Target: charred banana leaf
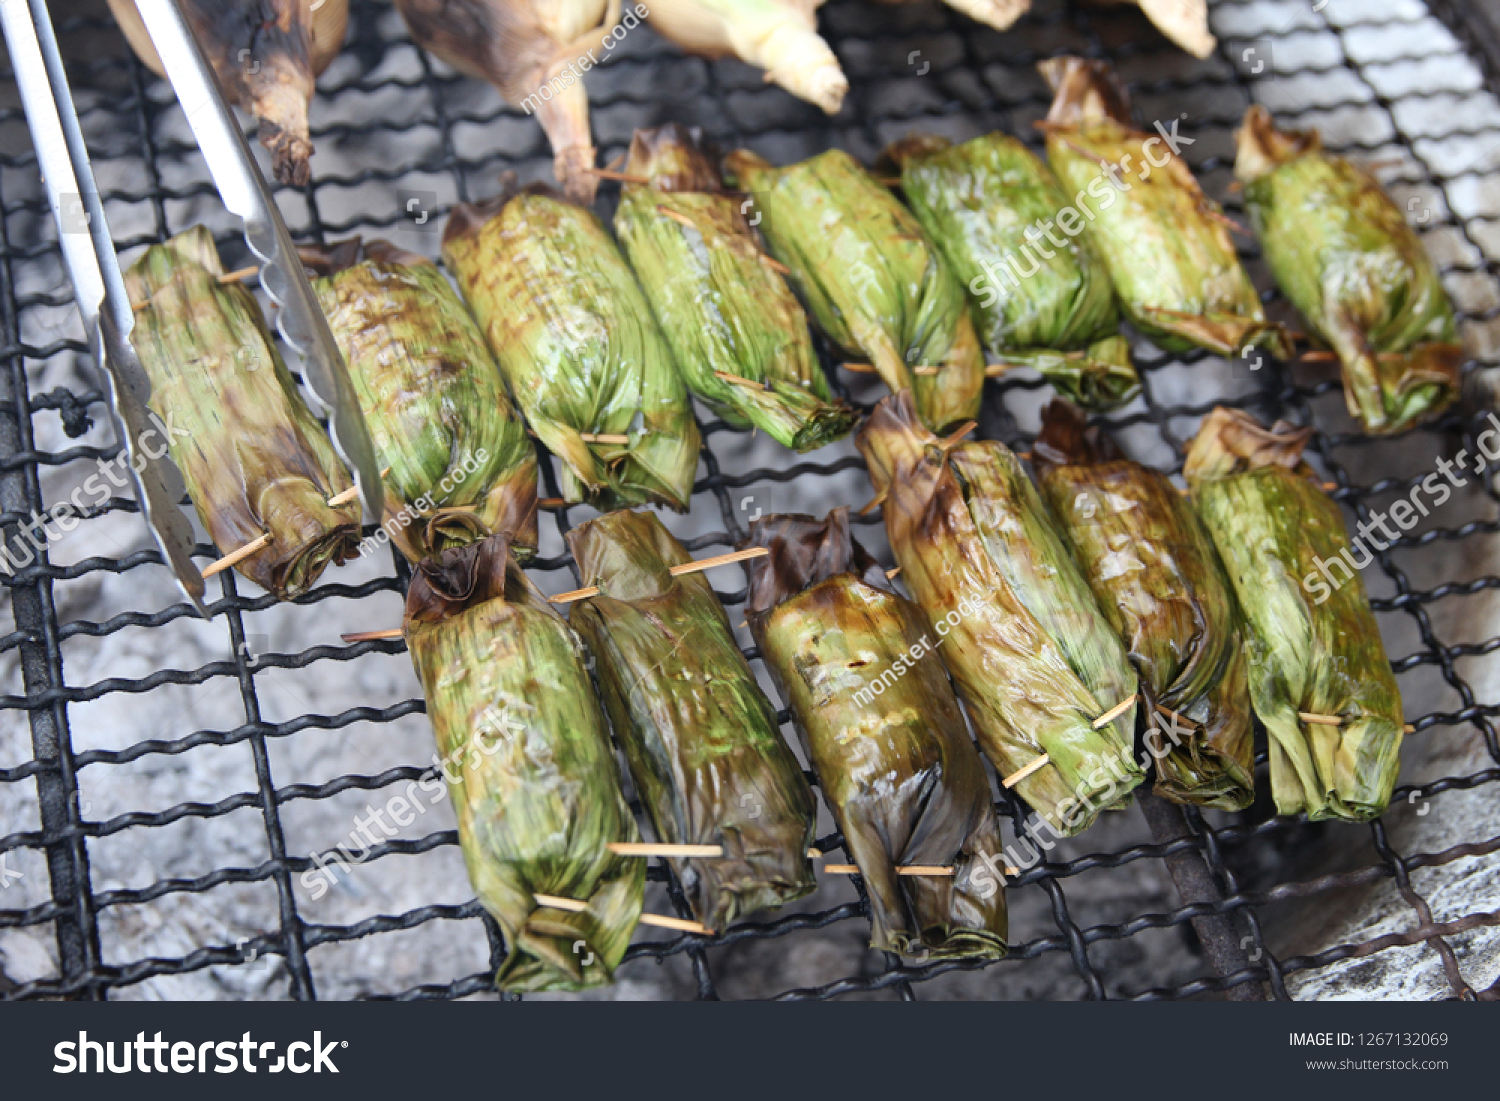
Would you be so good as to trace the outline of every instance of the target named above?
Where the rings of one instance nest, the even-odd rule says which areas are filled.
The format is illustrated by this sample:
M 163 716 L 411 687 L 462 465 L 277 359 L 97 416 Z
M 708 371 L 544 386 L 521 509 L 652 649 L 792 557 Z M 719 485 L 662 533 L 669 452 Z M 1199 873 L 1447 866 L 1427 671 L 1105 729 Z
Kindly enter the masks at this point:
M 348 21 L 348 0 L 179 0 L 195 39 L 211 64 L 229 103 L 238 103 L 256 117 L 260 142 L 272 152 L 274 176 L 281 182 L 301 187 L 310 179 L 309 159 L 314 149 L 309 137 L 308 108 L 316 79 L 341 49 Z M 167 75 L 133 0 L 108 0 L 110 7 L 137 56 L 160 77 Z
M 576 636 L 525 576 L 500 534 L 420 562 L 407 594 L 404 635 L 425 695 L 440 757 L 435 762 L 448 781 L 464 859 L 479 901 L 502 927 L 509 952 L 495 979 L 507 991 L 577 990 L 611 982 L 642 910 L 644 862 L 612 854 L 608 843 L 638 840 L 638 830 L 623 796 L 608 733 Z M 537 894 L 586 902 L 587 910 L 575 912 L 540 904 Z
M 1088 235 L 1054 232 L 1054 222 L 1069 202 L 1052 172 L 1018 140 L 994 132 L 955 146 L 939 136 L 919 136 L 894 144 L 885 154 L 899 167 L 905 198 L 967 292 L 970 310 L 982 342 L 993 357 L 1005 363 L 1035 366 L 1060 392 L 1088 408 L 1107 409 L 1127 402 L 1139 391 L 1139 379 L 1130 358 L 1128 342 L 1118 336 L 1119 313 L 1108 271 Z
M 728 617 L 704 574 L 671 575 L 670 568 L 692 559 L 653 514 L 621 511 L 593 520 L 568 532 L 568 541 L 585 583 L 599 587 L 599 594 L 573 603 L 569 619 L 597 660 L 596 671 L 606 708 L 658 840 L 668 843 L 722 845 L 723 857 L 670 859 L 698 922 L 721 931 L 739 916 L 801 897 L 816 887 L 806 850 L 813 840 L 815 805 L 799 764 L 779 733 L 776 714 L 733 639 Z
M 1224 356 L 1236 355 L 1252 344 L 1283 360 L 1291 357 L 1290 339 L 1280 326 L 1267 321 L 1258 294 L 1238 259 L 1225 216 L 1205 194 L 1172 143 L 1187 144 L 1174 126 L 1158 135 L 1133 130 L 1126 94 L 1105 63 L 1064 56 L 1038 65 L 1056 93 L 1046 123 L 1048 159 L 1066 191 L 1075 193 L 1071 205 L 1060 215 L 1092 237 L 1109 271 L 1120 303 L 1130 321 L 1164 348 L 1181 351 L 1197 345 Z
M 536 549 L 537 456 L 480 332 L 452 286 L 430 260 L 382 241 L 350 240 L 325 249 L 303 248 L 302 260 L 322 275 L 313 285 L 348 368 L 385 475 L 385 531 L 412 562 L 504 532 L 511 538 L 511 551 L 524 562 Z
M 1457 340 L 1452 308 L 1433 263 L 1405 216 L 1370 174 L 1344 158 L 1324 153 L 1317 131 L 1278 131 L 1263 106 L 1248 110 L 1238 140 L 1236 168 L 1268 262 L 1280 286 L 1315 331 L 1340 356 L 1348 411 L 1372 434 L 1391 434 L 1437 414 L 1457 397 L 1464 352 Z
M 152 407 L 180 418 L 182 427 L 168 429 L 170 456 L 182 472 L 200 521 L 219 550 L 226 555 L 268 534 L 271 542 L 234 565 L 242 575 L 283 600 L 309 589 L 330 562 L 339 563 L 354 552 L 359 539 L 360 503 L 327 504 L 353 484 L 328 439 L 302 400 L 272 341 L 254 297 L 241 286 L 219 282 L 223 269 L 210 231 L 200 225 L 148 250 L 126 273 L 126 285 L 135 314 L 133 341 L 152 385 Z
M 829 44 L 817 34 L 815 12 L 824 0 L 655 0 L 650 5 L 651 26 L 686 51 L 712 57 L 732 56 L 766 71 L 764 78 L 831 114 L 838 113 L 849 84 Z
M 588 501 L 602 509 L 654 501 L 687 510 L 701 442 L 689 398 L 671 352 L 630 269 L 595 215 L 575 204 L 531 189 L 476 205 L 459 204 L 444 231 L 443 255 L 481 324 L 513 394 L 541 442 L 563 461 L 562 488 L 567 501 Z
M 884 507 L 886 529 L 906 586 L 932 621 L 944 660 L 967 705 L 980 745 L 1003 779 L 1031 768 L 1013 787 L 1059 835 L 1072 835 L 1091 825 L 1099 810 L 1118 804 L 1144 777 L 1131 752 L 1135 719 L 1136 678 L 1121 644 L 1098 608 L 1018 459 L 1002 443 L 939 440 L 918 421 L 909 393 L 902 392 L 881 401 L 856 438 Z
M 937 638 L 919 607 L 891 591 L 879 566 L 849 534 L 847 509 L 837 509 L 822 521 L 806 516 L 771 516 L 752 522 L 748 545 L 768 548 L 769 556 L 751 561 L 747 616 L 753 636 L 787 704 L 849 852 L 860 870 L 871 903 L 871 948 L 941 958 L 999 958 L 1005 954 L 1006 919 L 1000 839 L 987 778 L 937 651 Z M 897 868 L 912 865 L 953 866 L 952 877 L 900 875 Z
M 914 217 L 849 154 L 834 149 L 790 167 L 779 168 L 741 149 L 728 156 L 725 167 L 736 185 L 749 194 L 756 219 L 776 258 L 786 265 L 818 325 L 850 355 L 866 357 L 893 392 L 913 388 L 924 421 L 939 431 L 977 416 L 984 382 L 984 361 L 960 284 L 948 269 Z
M 1246 413 L 1218 408 L 1206 419 L 1189 451 L 1185 469 L 1200 515 L 1215 542 L 1237 594 L 1246 624 L 1252 702 L 1269 733 L 1272 792 L 1279 814 L 1306 813 L 1310 819 L 1370 820 L 1385 810 L 1397 777 L 1403 726 L 1401 697 L 1357 568 L 1370 562 L 1372 553 L 1361 543 L 1357 562 L 1339 508 L 1318 486 L 1300 455 L 1312 433 L 1280 422 L 1268 432 Z
M 843 437 L 852 428 L 856 412 L 833 397 L 814 352 L 804 312 L 781 276 L 771 266 L 739 209 L 739 201 L 724 194 L 716 168 L 687 129 L 673 125 L 634 134 L 626 174 L 651 180 L 648 185 L 626 183 L 615 217 L 615 229 L 690 388 L 726 421 L 741 427 L 758 426 L 782 444 L 803 453 Z
M 1156 794 L 1175 802 L 1239 811 L 1253 802 L 1254 753 L 1247 669 L 1237 603 L 1218 556 L 1192 506 L 1160 471 L 1133 462 L 1076 408 L 1056 400 L 1048 406 L 1032 454 L 1042 488 L 1107 620 L 1124 642 L 1140 680 L 1146 743 L 1156 761 Z
M 464 74 L 491 83 L 508 103 L 538 117 L 554 152 L 554 173 L 569 198 L 584 204 L 593 202 L 599 178 L 594 174 L 595 152 L 590 134 L 589 105 L 582 75 L 604 60 L 614 41 L 611 34 L 622 21 L 621 0 L 394 0 L 414 39 L 425 49 Z M 640 25 L 639 5 L 632 5 L 622 19 L 627 29 Z

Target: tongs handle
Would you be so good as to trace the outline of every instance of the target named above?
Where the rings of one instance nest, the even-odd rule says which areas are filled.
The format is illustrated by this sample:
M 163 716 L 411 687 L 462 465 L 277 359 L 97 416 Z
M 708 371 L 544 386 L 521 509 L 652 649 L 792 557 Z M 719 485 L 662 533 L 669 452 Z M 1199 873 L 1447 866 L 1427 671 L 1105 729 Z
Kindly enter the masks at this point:
M 367 516 L 380 520 L 384 505 L 380 468 L 347 368 L 304 270 L 291 237 L 209 63 L 189 29 L 176 0 L 137 0 L 137 7 L 200 148 L 226 208 L 243 219 L 246 243 L 261 262 L 260 285 L 278 306 L 276 325 L 287 345 L 303 357 L 303 376 L 308 391 L 328 412 L 331 441 L 355 478 Z

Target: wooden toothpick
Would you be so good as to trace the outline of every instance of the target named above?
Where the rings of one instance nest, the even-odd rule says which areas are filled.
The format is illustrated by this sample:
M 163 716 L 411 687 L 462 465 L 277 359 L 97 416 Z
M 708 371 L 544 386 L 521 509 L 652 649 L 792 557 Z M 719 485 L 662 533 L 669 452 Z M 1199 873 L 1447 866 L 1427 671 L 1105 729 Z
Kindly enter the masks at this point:
M 878 369 L 871 364 L 861 363 L 843 363 L 841 366 L 845 369 L 854 373 L 873 374 L 879 374 Z
M 201 571 L 203 577 L 207 578 L 235 565 L 258 551 L 273 541 L 273 534 L 266 532 L 254 540 L 212 563 Z
M 1044 753 L 1021 769 L 1002 780 L 1002 786 L 1009 789 L 1050 762 L 1050 754 Z
M 1321 725 L 1338 726 L 1342 725 L 1343 721 L 1339 716 L 1331 716 L 1309 713 L 1298 711 L 1298 717 L 1304 722 Z
M 588 433 L 580 433 L 580 438 L 585 442 L 591 443 L 627 445 L 631 441 L 626 434 Z
M 711 935 L 711 931 L 698 922 L 647 913 L 642 913 L 638 919 L 640 924 L 706 935 Z M 573 912 L 585 912 L 588 908 L 587 904 L 577 900 L 542 894 L 534 894 L 533 898 L 541 906 Z
M 1112 721 L 1130 708 L 1136 701 L 1136 696 L 1130 696 L 1093 721 L 1091 725 L 1096 730 L 1102 729 Z
M 759 259 L 762 264 L 783 275 L 788 275 L 792 274 L 791 269 L 773 258 L 765 254 L 760 254 Z
M 343 634 L 340 639 L 346 643 L 355 643 L 365 641 L 394 639 L 403 637 L 404 631 L 400 628 Z
M 702 571 L 719 566 L 769 555 L 768 548 L 757 547 L 687 563 L 671 567 L 669 571 L 674 577 Z M 551 603 L 566 603 L 597 595 L 601 590 L 592 586 L 548 597 Z
M 218 277 L 218 283 L 223 284 L 233 284 L 238 283 L 248 278 L 258 275 L 260 269 L 256 264 L 247 267 L 223 274 Z

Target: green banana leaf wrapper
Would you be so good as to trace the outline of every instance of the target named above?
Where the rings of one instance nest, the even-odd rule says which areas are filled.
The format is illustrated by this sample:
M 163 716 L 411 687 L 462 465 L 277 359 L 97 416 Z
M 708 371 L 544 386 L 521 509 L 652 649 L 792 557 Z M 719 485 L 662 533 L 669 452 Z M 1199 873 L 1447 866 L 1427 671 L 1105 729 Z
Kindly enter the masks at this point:
M 1139 678 L 1146 745 L 1156 763 L 1155 793 L 1173 802 L 1239 811 L 1254 799 L 1254 752 L 1247 665 L 1237 602 L 1216 551 L 1191 504 L 1162 472 L 1133 462 L 1077 408 L 1055 400 L 1044 410 L 1042 428 L 1031 453 L 1042 491 L 1107 620 L 1124 643 Z
M 353 486 L 351 479 L 324 432 L 303 401 L 272 340 L 253 295 L 243 287 L 218 281 L 224 272 L 211 232 L 201 225 L 151 247 L 129 268 L 124 279 L 136 320 L 132 340 L 152 386 L 151 406 L 182 426 L 169 432 L 169 454 L 180 470 L 200 521 L 221 553 L 228 554 L 269 533 L 272 541 L 233 566 L 241 575 L 283 600 L 308 590 L 330 562 L 339 564 L 354 553 L 359 541 L 360 503 L 330 506 L 327 501 Z
M 836 509 L 824 521 L 801 515 L 770 516 L 752 522 L 747 546 L 765 547 L 771 554 L 746 563 L 751 580 L 746 619 L 767 666 L 786 702 L 849 852 L 859 868 L 871 903 L 871 948 L 935 958 L 1001 958 L 1005 953 L 1006 919 L 1000 837 L 994 813 L 989 782 L 936 649 L 936 638 L 920 608 L 891 590 L 880 567 L 849 534 L 847 509 Z M 952 877 L 899 875 L 897 868 L 909 865 L 953 866 Z
M 1263 106 L 1249 109 L 1237 138 L 1236 174 L 1245 185 L 1245 198 L 1269 264 L 1281 288 L 1314 330 L 1340 357 L 1348 412 L 1371 434 L 1392 434 L 1438 414 L 1458 396 L 1464 351 L 1457 338 L 1452 307 L 1433 262 L 1401 210 L 1366 170 L 1324 151 L 1317 131 L 1278 131 Z
M 1370 820 L 1385 810 L 1397 778 L 1404 727 L 1400 693 L 1360 576 L 1340 509 L 1317 484 L 1300 455 L 1312 433 L 1279 422 L 1269 432 L 1244 412 L 1217 408 L 1205 421 L 1189 450 L 1185 470 L 1198 509 L 1226 567 L 1245 618 L 1252 702 L 1269 734 L 1272 793 L 1279 814 L 1306 813 L 1309 819 Z M 1305 721 L 1305 714 L 1340 718 L 1339 726 Z M 1372 553 L 1361 545 L 1366 565 Z
M 1128 319 L 1163 348 L 1184 352 L 1195 345 L 1225 356 L 1235 356 L 1252 345 L 1286 361 L 1293 355 L 1290 337 L 1280 325 L 1267 321 L 1260 298 L 1239 260 L 1224 217 L 1217 204 L 1207 198 L 1185 162 L 1160 135 L 1134 130 L 1125 93 L 1106 63 L 1063 57 L 1041 62 L 1038 67 L 1056 93 L 1044 126 L 1048 159 L 1083 222 L 1109 272 L 1118 300 Z
M 725 159 L 726 177 L 749 196 L 751 224 L 757 224 L 776 258 L 791 270 L 791 279 L 820 327 L 848 355 L 866 357 L 892 392 L 913 388 L 924 421 L 939 432 L 978 415 L 986 367 L 962 288 L 916 220 L 871 174 L 845 151 L 834 149 L 792 166 L 777 168 L 748 150 L 736 150 Z
M 965 701 L 981 747 L 1004 781 L 1047 755 L 1048 761 L 1012 785 L 1058 834 L 1072 835 L 1090 826 L 1100 809 L 1123 803 L 1145 776 L 1132 754 L 1137 680 L 1123 647 L 1105 619 L 1017 457 L 999 442 L 940 440 L 922 425 L 906 392 L 881 400 L 856 439 L 868 465 L 903 582 L 934 626 L 941 655 Z M 1097 730 L 1092 723 L 1128 700 L 1133 704 Z
M 646 300 L 613 240 L 593 213 L 535 186 L 479 204 L 456 206 L 444 231 L 443 255 L 480 322 L 514 396 L 541 442 L 562 460 L 562 493 L 569 502 L 585 501 L 602 509 L 654 502 L 687 510 L 701 442 L 685 385 Z M 586 440 L 582 436 L 627 437 L 627 442 Z
M 363 243 L 357 238 L 330 246 L 300 249 L 303 262 L 322 275 L 312 284 L 345 360 L 384 474 L 385 529 L 401 552 L 412 562 L 504 531 L 511 537 L 511 552 L 524 561 L 534 554 L 537 540 L 537 467 L 535 450 L 482 336 L 459 296 L 431 260 L 377 239 Z
M 642 908 L 645 866 L 640 859 L 615 856 L 606 845 L 639 840 L 638 830 L 624 797 L 607 728 L 576 636 L 525 576 L 501 533 L 419 562 L 407 594 L 404 632 L 415 670 L 422 683 L 443 771 L 457 816 L 460 845 L 477 898 L 502 928 L 509 951 L 496 976 L 497 986 L 508 991 L 571 991 L 610 983 L 630 940 Z M 588 904 L 580 913 L 537 903 L 536 894 L 572 899 Z
M 957 145 L 937 136 L 915 136 L 892 145 L 884 156 L 898 167 L 906 200 L 968 294 L 969 308 L 981 340 L 992 357 L 1006 364 L 1035 366 L 1060 393 L 1089 408 L 1106 410 L 1126 403 L 1139 391 L 1140 381 L 1130 357 L 1128 342 L 1118 335 L 1120 317 L 1108 271 L 1088 235 L 1045 235 L 1069 200 L 1050 169 L 1017 139 L 994 132 Z
M 615 228 L 689 387 L 720 417 L 738 427 L 758 426 L 783 445 L 804 453 L 846 436 L 856 419 L 855 410 L 833 397 L 813 349 L 805 313 L 781 275 L 773 270 L 739 207 L 741 201 L 724 194 L 717 169 L 688 129 L 674 124 L 634 133 L 625 172 L 651 180 L 649 184 L 625 183 L 615 217 Z
M 816 886 L 807 851 L 813 839 L 815 804 L 799 763 L 780 735 L 775 712 L 734 640 L 727 615 L 704 574 L 670 575 L 670 568 L 693 560 L 653 514 L 621 511 L 585 523 L 567 534 L 584 583 L 599 587 L 600 594 L 573 602 L 569 620 L 593 653 L 603 700 L 657 839 L 665 843 L 722 845 L 723 857 L 669 859 L 699 923 L 720 931 L 740 916 L 809 894 Z

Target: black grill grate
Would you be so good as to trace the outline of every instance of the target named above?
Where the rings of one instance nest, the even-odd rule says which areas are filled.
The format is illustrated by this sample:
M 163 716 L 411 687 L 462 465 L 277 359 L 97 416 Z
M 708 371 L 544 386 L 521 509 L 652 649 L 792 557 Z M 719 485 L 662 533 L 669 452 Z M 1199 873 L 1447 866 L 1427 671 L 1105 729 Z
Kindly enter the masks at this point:
M 425 762 L 313 784 L 277 785 L 271 772 L 270 743 L 361 726 L 370 734 L 424 708 L 420 700 L 266 721 L 260 692 L 271 671 L 312 668 L 339 677 L 401 644 L 320 645 L 294 653 L 248 654 L 247 619 L 275 602 L 241 594 L 232 572 L 222 573 L 212 630 L 227 628 L 230 659 L 77 685 L 63 676 L 70 641 L 136 629 L 196 630 L 187 605 L 123 611 L 99 623 L 70 617 L 54 586 L 83 579 L 127 602 L 131 570 L 159 571 L 154 549 L 52 565 L 45 554 L 6 580 L 14 623 L 0 650 L 15 668 L 0 714 L 29 727 L 30 759 L 0 770 L 0 783 L 36 787 L 38 826 L 0 837 L 0 854 L 41 853 L 51 889 L 46 902 L 0 911 L 0 930 L 55 930 L 57 972 L 18 985 L 0 977 L 0 997 L 103 997 L 144 980 L 277 956 L 292 998 L 316 997 L 310 954 L 404 930 L 449 936 L 449 923 L 483 922 L 490 966 L 403 990 L 370 985 L 376 996 L 426 1000 L 486 994 L 505 945 L 477 903 L 437 904 L 342 925 L 311 922 L 295 879 L 312 865 L 287 851 L 282 810 L 294 802 L 403 786 L 424 774 Z M 1416 59 L 1379 48 L 1416 17 L 1341 10 L 1366 4 L 1215 3 L 1220 54 L 1200 64 L 1174 51 L 1132 11 L 1044 2 L 1008 35 L 990 33 L 937 6 L 899 9 L 835 0 L 821 21 L 853 84 L 847 109 L 833 121 L 765 85 L 745 66 L 683 58 L 648 31 L 636 31 L 594 81 L 594 128 L 605 160 L 619 152 L 632 127 L 674 119 L 698 124 L 725 147 L 745 142 L 782 161 L 840 144 L 866 160 L 909 128 L 958 125 L 966 135 L 998 127 L 1032 137 L 1049 98 L 1031 69 L 1035 59 L 1065 50 L 1113 59 L 1130 82 L 1144 120 L 1191 112 L 1189 161 L 1233 215 L 1230 133 L 1249 101 L 1265 100 L 1282 123 L 1323 125 L 1352 135 L 1332 144 L 1369 160 L 1396 157 L 1402 170 L 1386 182 L 1440 208 L 1421 228 L 1439 247 L 1471 346 L 1486 347 L 1500 272 L 1485 251 L 1495 220 L 1473 190 L 1496 177 L 1479 163 L 1445 174 L 1441 143 L 1459 137 L 1500 145 L 1500 128 L 1431 128 L 1429 110 L 1446 94 L 1457 118 L 1482 91 L 1390 93 L 1389 68 Z M 1452 944 L 1473 929 L 1500 924 L 1500 912 L 1434 917 L 1413 873 L 1495 853 L 1500 837 L 1476 837 L 1436 852 L 1396 852 L 1383 825 L 1312 827 L 1273 817 L 1264 798 L 1246 815 L 1206 815 L 1147 802 L 1154 840 L 1115 848 L 1042 863 L 1020 876 L 1011 898 L 1039 892 L 1051 931 L 1017 927 L 1007 970 L 1054 952 L 1070 958 L 1087 997 L 1181 998 L 1216 993 L 1287 998 L 1287 976 L 1423 941 L 1440 954 L 1455 996 L 1473 997 Z M 412 47 L 388 5 L 356 2 L 348 50 L 319 84 L 313 184 L 279 194 L 295 234 L 309 240 L 410 231 L 396 187 L 434 193 L 436 219 L 453 200 L 488 196 L 501 169 L 544 177 L 549 158 L 538 127 L 476 84 L 439 71 Z M 13 97 L 0 110 L 0 361 L 0 517 L 9 547 L 22 546 L 15 526 L 61 498 L 43 491 L 59 472 L 114 455 L 108 444 L 38 449 L 34 419 L 56 414 L 66 436 L 87 436 L 98 396 L 76 385 L 40 390 L 85 352 L 70 307 L 51 224 Z M 1219 400 L 1319 427 L 1314 453 L 1342 500 L 1361 520 L 1389 494 L 1409 492 L 1461 438 L 1472 451 L 1480 415 L 1456 412 L 1397 441 L 1369 441 L 1350 431 L 1335 378 L 1272 365 L 1209 376 L 1211 356 L 1166 356 L 1137 341 L 1144 397 L 1107 421 L 1138 457 L 1176 469 L 1198 418 Z M 1396 792 L 1397 806 L 1500 780 L 1499 704 L 1479 692 L 1500 637 L 1444 642 L 1433 610 L 1483 598 L 1500 580 L 1480 567 L 1469 577 L 1434 574 L 1436 557 L 1500 532 L 1489 486 L 1447 509 L 1472 515 L 1454 528 L 1432 523 L 1394 543 L 1367 577 L 1407 699 L 1452 702 L 1415 717 L 1413 739 L 1479 737 L 1488 763 Z M 60 19 L 58 32 L 122 252 L 209 219 L 216 197 L 167 87 L 122 51 L 108 20 L 96 13 Z M 218 852 L 207 875 L 157 877 L 144 888 L 104 888 L 90 876 L 90 846 L 114 835 L 258 810 L 269 858 L 237 866 Z M 245 744 L 254 756 L 255 790 L 95 821 L 79 798 L 78 774 L 208 747 Z M 277 918 L 272 932 L 175 954 L 117 961 L 102 917 L 202 895 L 229 883 L 274 886 Z M 237 685 L 244 718 L 228 730 L 174 728 L 159 739 L 74 752 L 70 727 L 81 705 L 170 686 L 224 681 Z M 1407 930 L 1287 959 L 1272 955 L 1259 914 L 1390 877 L 1412 909 Z M 860 464 L 849 449 L 748 472 L 725 468 L 730 427 L 708 421 L 693 515 L 721 514 L 725 530 L 692 538 L 691 549 L 728 549 L 744 533 L 734 495 L 747 486 L 829 479 Z M 699 998 L 716 998 L 715 962 L 744 945 L 844 923 L 863 934 L 866 910 L 860 897 L 837 907 L 736 926 L 719 935 L 635 943 L 627 959 L 687 957 Z M 1068 896 L 1080 875 L 1115 875 L 1137 862 L 1165 861 L 1188 904 L 1107 924 Z M 1172 987 L 1130 990 L 1115 984 L 1094 945 L 1192 928 L 1208 957 Z M 886 960 L 884 966 L 782 993 L 789 1000 L 891 991 L 908 1000 L 934 977 L 974 965 Z M 1024 449 L 1046 387 L 1023 374 L 990 384 L 981 433 Z M 398 561 L 393 575 L 351 585 L 335 570 L 297 604 L 313 619 L 318 605 L 404 591 L 407 573 Z M 1335 873 L 1300 879 L 1296 853 L 1332 830 L 1365 855 Z M 377 843 L 367 861 L 453 850 L 454 833 Z M 82 529 L 135 503 L 119 497 L 77 513 Z M 331 149 L 367 165 L 346 176 L 327 173 Z M 563 582 L 570 560 L 543 557 L 534 573 Z M 999 810 L 1016 827 L 1024 808 L 1005 794 Z M 227 261 L 244 251 L 221 218 Z M 1252 247 L 1245 253 L 1262 288 L 1270 285 Z M 1471 391 L 1492 360 L 1468 364 Z M 1200 377 L 1236 380 L 1227 397 Z M 551 546 L 573 520 L 557 511 Z M 675 883 L 665 882 L 670 903 L 687 915 Z M 559 495 L 551 465 L 544 462 L 546 494 Z

